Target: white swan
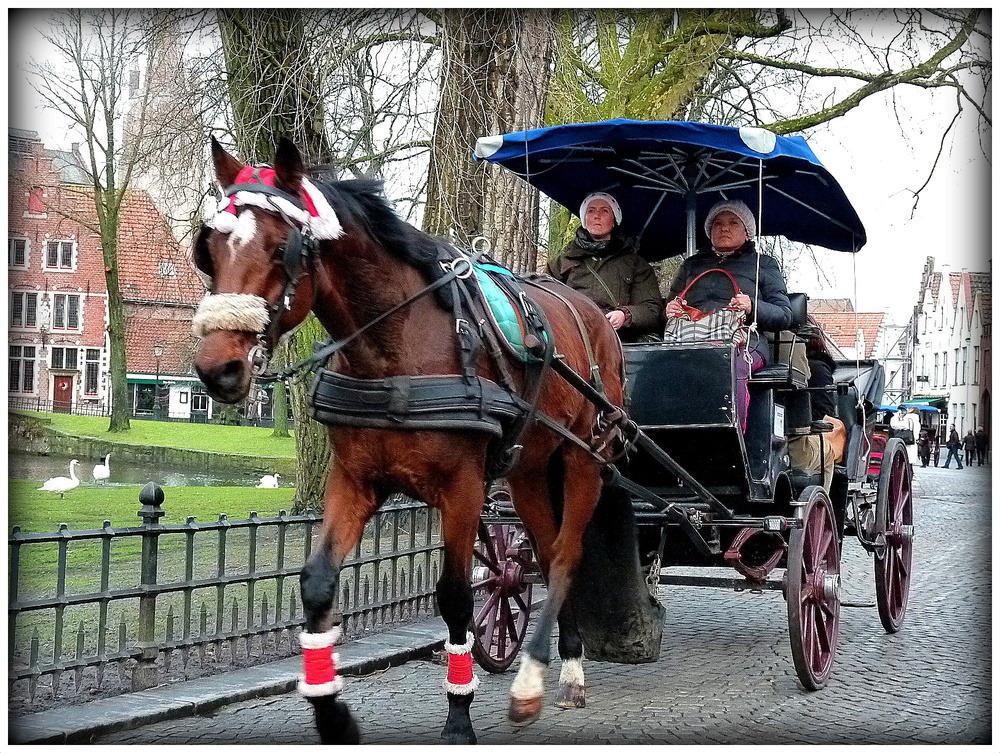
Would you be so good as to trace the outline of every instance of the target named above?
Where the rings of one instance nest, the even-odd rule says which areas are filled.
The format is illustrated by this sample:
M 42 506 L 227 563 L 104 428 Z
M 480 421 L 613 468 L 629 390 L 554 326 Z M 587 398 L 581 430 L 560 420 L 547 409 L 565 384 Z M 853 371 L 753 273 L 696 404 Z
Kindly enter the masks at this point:
M 276 473 L 272 475 L 264 475 L 256 486 L 256 488 L 278 488 L 279 484 L 278 483 L 279 474 Z
M 74 470 L 79 461 L 75 459 L 71 460 L 69 469 L 70 477 L 53 477 L 46 481 L 38 490 L 50 491 L 59 493 L 62 499 L 65 493 L 77 487 L 80 483 L 79 479 L 75 476 Z
M 105 456 L 103 464 L 95 465 L 93 469 L 93 477 L 95 481 L 104 481 L 108 479 L 110 475 L 110 471 L 109 462 L 110 454 Z

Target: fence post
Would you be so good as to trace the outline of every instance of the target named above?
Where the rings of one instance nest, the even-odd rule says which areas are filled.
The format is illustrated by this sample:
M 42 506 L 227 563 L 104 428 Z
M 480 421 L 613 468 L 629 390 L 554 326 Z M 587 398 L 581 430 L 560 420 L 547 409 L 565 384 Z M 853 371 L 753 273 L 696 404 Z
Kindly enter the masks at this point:
M 163 489 L 150 481 L 140 491 L 139 500 L 142 505 L 137 514 L 142 520 L 140 582 L 143 592 L 139 598 L 138 633 L 137 648 L 139 652 L 132 676 L 132 690 L 142 690 L 154 687 L 157 683 L 156 661 L 158 654 L 158 646 L 155 639 L 155 618 L 156 592 L 149 589 L 157 584 L 159 520 L 165 513 L 161 507 L 164 497 Z

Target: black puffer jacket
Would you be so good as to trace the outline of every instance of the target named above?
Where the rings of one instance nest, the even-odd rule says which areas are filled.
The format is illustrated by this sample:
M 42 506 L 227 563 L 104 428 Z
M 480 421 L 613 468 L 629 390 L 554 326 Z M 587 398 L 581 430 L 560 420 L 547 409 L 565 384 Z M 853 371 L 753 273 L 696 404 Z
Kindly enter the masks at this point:
M 667 301 L 673 300 L 697 275 L 711 269 L 724 269 L 733 276 L 741 292 L 749 296 L 752 308 L 747 322 L 756 320 L 759 329 L 773 331 L 787 330 L 792 320 L 792 313 L 783 276 L 777 263 L 772 257 L 757 253 L 750 241 L 741 250 L 729 256 L 722 256 L 710 250 L 697 253 L 683 262 L 669 290 Z M 712 273 L 699 280 L 686 295 L 686 304 L 705 312 L 712 312 L 725 307 L 736 293 L 726 275 Z M 767 351 L 757 343 L 758 336 L 750 345 L 764 355 Z M 756 272 L 759 258 L 759 298 Z

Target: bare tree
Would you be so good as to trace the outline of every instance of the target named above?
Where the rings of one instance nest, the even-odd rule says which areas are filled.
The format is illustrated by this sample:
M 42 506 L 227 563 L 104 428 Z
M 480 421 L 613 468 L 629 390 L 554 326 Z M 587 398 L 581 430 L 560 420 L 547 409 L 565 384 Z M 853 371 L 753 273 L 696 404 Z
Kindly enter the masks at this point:
M 434 128 L 424 228 L 432 233 L 452 236 L 460 245 L 469 246 L 478 235 L 490 239 L 495 257 L 516 269 L 535 269 L 537 262 L 538 193 L 508 176 L 488 175 L 484 165 L 475 163 L 471 157 L 472 147 L 479 136 L 541 126 L 549 75 L 553 14 L 547 10 L 448 9 L 440 12 L 442 47 L 440 69 L 440 92 Z
M 32 84 L 47 106 L 69 119 L 83 138 L 83 163 L 89 178 L 96 223 L 89 211 L 72 218 L 101 236 L 108 301 L 109 373 L 113 398 L 109 432 L 129 430 L 130 403 L 126 379 L 126 328 L 125 305 L 119 279 L 118 253 L 120 219 L 138 166 L 149 157 L 149 150 L 166 148 L 184 132 L 185 109 L 179 105 L 160 122 L 149 117 L 151 100 L 150 90 L 135 91 L 130 85 L 129 72 L 154 69 L 164 48 L 159 39 L 164 29 L 164 17 L 156 12 L 113 9 L 100 11 L 70 10 L 55 14 L 43 35 L 56 54 L 56 61 L 45 64 L 29 61 L 24 68 L 32 75 Z M 127 139 L 123 131 L 126 110 L 130 111 L 131 133 Z M 155 128 L 158 138 L 156 145 L 146 139 Z

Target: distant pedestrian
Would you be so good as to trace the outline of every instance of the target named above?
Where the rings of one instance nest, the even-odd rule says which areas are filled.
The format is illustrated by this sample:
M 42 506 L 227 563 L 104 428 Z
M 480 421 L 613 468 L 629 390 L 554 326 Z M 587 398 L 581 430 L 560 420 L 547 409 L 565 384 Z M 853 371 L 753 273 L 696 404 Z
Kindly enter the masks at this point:
M 948 454 L 943 468 L 948 468 L 952 457 L 954 457 L 959 470 L 964 468 L 960 454 L 962 442 L 953 423 L 949 430 L 949 438 L 946 445 L 948 449 Z
M 916 442 L 918 450 L 918 456 L 921 462 L 922 467 L 928 467 L 931 451 L 931 432 L 926 429 L 922 429 Z
M 981 466 L 985 463 L 989 444 L 988 435 L 983 427 L 978 427 L 978 428 L 975 434 L 976 444 L 976 448 L 978 465 Z
M 976 453 L 976 440 L 971 427 L 962 440 L 962 444 L 965 456 L 965 464 L 972 466 Z

